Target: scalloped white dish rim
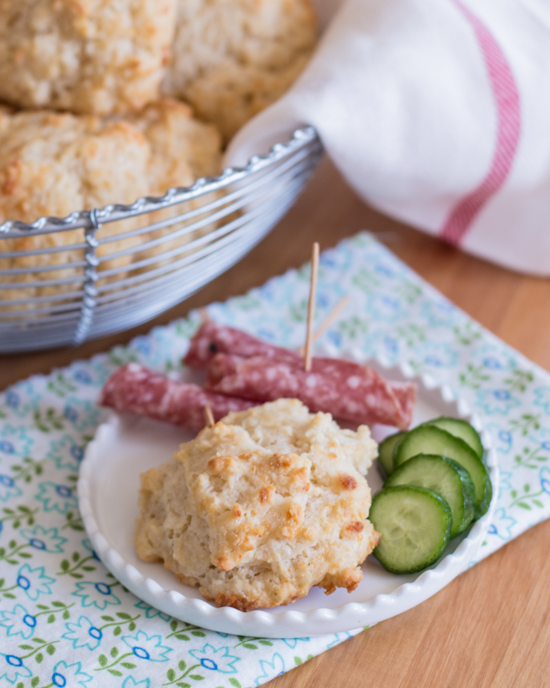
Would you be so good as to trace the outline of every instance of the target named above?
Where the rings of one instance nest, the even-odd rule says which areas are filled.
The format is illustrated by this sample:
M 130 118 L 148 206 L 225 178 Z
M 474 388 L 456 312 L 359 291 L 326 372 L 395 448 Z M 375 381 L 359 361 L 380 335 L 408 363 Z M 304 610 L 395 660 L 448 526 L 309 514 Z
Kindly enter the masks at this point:
M 338 352 L 339 357 L 373 365 L 387 374 L 418 383 L 420 398 L 423 389 L 440 395 L 441 401 L 449 407 L 453 404 L 452 415 L 466 419 L 480 432 L 486 453 L 486 463 L 493 487 L 493 496 L 488 512 L 475 523 L 453 552 L 447 554 L 433 567 L 418 574 L 415 580 L 404 583 L 389 593 L 379 594 L 363 602 L 352 601 L 336 608 L 320 607 L 306 612 L 293 610 L 292 606 L 246 612 L 229 607 L 217 607 L 203 599 L 187 597 L 179 591 L 164 587 L 153 578 L 144 575 L 109 544 L 108 539 L 99 527 L 92 505 L 92 471 L 102 444 L 119 426 L 119 417 L 115 414 L 97 428 L 94 439 L 87 446 L 78 481 L 78 499 L 84 525 L 96 552 L 109 571 L 129 590 L 152 606 L 176 618 L 213 631 L 253 637 L 295 638 L 343 632 L 373 625 L 410 609 L 432 596 L 467 568 L 473 559 L 489 527 L 495 508 L 498 492 L 498 466 L 489 435 L 484 429 L 481 420 L 447 384 L 440 385 L 431 375 L 415 375 L 407 364 L 392 365 L 381 358 L 365 359 L 358 350 Z M 336 351 L 329 347 L 315 353 L 334 356 Z

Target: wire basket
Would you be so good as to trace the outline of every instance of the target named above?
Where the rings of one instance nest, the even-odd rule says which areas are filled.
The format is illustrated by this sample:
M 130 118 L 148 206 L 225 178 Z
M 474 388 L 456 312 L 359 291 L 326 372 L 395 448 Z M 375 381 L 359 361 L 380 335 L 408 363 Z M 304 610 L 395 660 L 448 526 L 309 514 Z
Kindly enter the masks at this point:
M 322 146 L 314 128 L 307 127 L 296 130 L 290 142 L 275 145 L 267 155 L 252 157 L 245 168 L 226 168 L 219 177 L 198 179 L 191 187 L 170 189 L 162 198 L 144 197 L 129 205 L 109 205 L 101 209 L 76 212 L 65 218 L 43 217 L 33 223 L 7 222 L 0 226 L 0 353 L 20 352 L 72 345 L 127 329 L 146 321 L 178 303 L 234 264 L 268 233 L 294 202 L 312 173 L 322 153 Z M 14 245 L 9 239 L 37 236 L 30 250 L 4 250 Z

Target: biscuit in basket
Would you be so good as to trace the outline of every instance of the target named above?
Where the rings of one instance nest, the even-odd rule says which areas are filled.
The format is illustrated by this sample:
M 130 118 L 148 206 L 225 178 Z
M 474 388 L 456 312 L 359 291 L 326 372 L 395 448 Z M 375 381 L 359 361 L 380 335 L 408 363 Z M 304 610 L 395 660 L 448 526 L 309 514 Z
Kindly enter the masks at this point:
M 185 584 L 199 587 L 204 597 L 220 606 L 232 606 L 244 611 L 288 604 L 306 595 L 312 586 L 322 586 L 328 595 L 340 586 L 351 592 L 362 579 L 361 564 L 377 543 L 378 536 L 367 519 L 371 498 L 364 475 L 378 451 L 366 425 L 354 432 L 340 429 L 329 414 L 311 414 L 298 400 L 283 399 L 241 412 L 231 413 L 211 428 L 204 428 L 195 439 L 181 446 L 172 459 L 142 475 L 135 538 L 137 552 L 144 561 L 161 561 Z
M 110 203 L 131 203 L 141 196 L 164 194 L 170 187 L 190 184 L 200 175 L 217 172 L 220 164 L 220 136 L 214 127 L 194 120 L 187 105 L 165 98 L 128 119 L 102 119 L 92 116 L 80 116 L 42 111 L 12 113 L 6 109 L 0 109 L 0 223 L 10 220 L 32 222 L 43 215 L 63 217 L 74 211 L 102 207 Z M 0 269 L 18 269 L 18 274 L 0 277 L 0 284 L 20 284 L 18 289 L 0 289 L 0 309 L 12 300 L 51 296 L 58 297 L 42 305 L 46 311 L 62 299 L 63 295 L 82 290 L 83 265 L 66 266 L 70 263 L 83 263 L 84 249 L 70 247 L 84 242 L 83 229 L 0 239 Z M 140 255 L 135 253 L 150 235 L 114 238 L 121 234 L 148 225 L 152 218 L 147 215 L 102 225 L 98 233 L 98 239 L 113 238 L 109 243 L 100 244 L 97 252 L 100 259 L 99 272 L 119 268 L 118 274 L 100 279 L 98 285 L 122 279 L 128 266 Z M 71 283 L 57 285 L 40 283 L 71 278 Z M 43 253 L 43 249 L 56 249 L 56 253 Z M 3 257 L 7 252 L 24 254 Z M 134 253 L 118 255 L 130 248 Z
M 174 27 L 175 0 L 52 0 L 0 0 L 0 99 L 17 106 L 58 109 L 81 113 L 102 115 L 135 111 L 157 98 L 163 67 L 168 58 Z
M 316 34 L 316 22 L 310 0 L 178 0 L 175 40 L 172 49 L 172 59 L 162 86 L 166 93 L 190 102 L 199 117 L 216 124 L 221 130 L 226 141 L 250 118 L 282 95 L 302 71 L 313 50 Z
M 217 129 L 192 117 L 192 110 L 188 105 L 168 98 L 149 106 L 129 121 L 145 135 L 151 150 L 151 160 L 149 168 L 150 187 L 148 195 L 163 196 L 171 187 L 191 185 L 198 178 L 218 175 L 221 171 L 221 137 Z M 151 231 L 142 237 L 144 242 L 159 242 L 149 247 L 145 243 L 142 251 L 134 256 L 134 262 L 149 260 L 143 271 L 185 258 L 187 251 L 184 247 L 191 241 L 209 233 L 218 225 L 214 222 L 200 223 L 209 213 L 208 209 L 200 211 L 212 201 L 220 197 L 221 193 L 209 193 L 186 202 L 147 214 L 139 221 L 142 226 L 174 219 L 186 212 L 194 210 L 195 214 L 191 219 L 174 222 L 166 227 Z M 152 256 L 161 256 L 168 251 L 174 252 L 169 260 L 150 263 Z M 189 227 L 199 222 L 200 228 L 188 233 Z

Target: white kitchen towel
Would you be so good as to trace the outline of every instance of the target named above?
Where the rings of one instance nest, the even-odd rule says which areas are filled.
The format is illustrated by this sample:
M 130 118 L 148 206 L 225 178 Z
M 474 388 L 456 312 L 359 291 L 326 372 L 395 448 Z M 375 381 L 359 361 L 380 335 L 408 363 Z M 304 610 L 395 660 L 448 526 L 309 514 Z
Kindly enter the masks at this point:
M 550 274 L 550 234 L 547 230 L 550 206 L 550 2 L 546 0 L 344 0 L 318 0 L 323 22 L 337 9 L 324 34 L 313 60 L 288 94 L 249 123 L 234 139 L 225 161 L 235 166 L 287 137 L 298 124 L 314 124 L 330 157 L 359 195 L 385 213 L 507 267 L 546 276 Z

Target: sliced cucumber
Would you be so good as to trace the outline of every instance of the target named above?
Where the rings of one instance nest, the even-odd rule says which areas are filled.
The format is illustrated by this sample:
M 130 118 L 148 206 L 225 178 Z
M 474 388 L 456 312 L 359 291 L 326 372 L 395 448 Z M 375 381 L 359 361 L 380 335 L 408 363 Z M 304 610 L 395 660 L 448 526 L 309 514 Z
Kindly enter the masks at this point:
M 369 514 L 369 519 L 380 536 L 380 541 L 373 553 L 380 563 L 388 570 L 395 573 L 412 573 L 428 567 L 441 557 L 448 543 L 452 524 L 452 517 L 450 508 L 446 501 L 435 492 L 420 487 L 401 486 L 385 489 L 374 497 Z
M 469 472 L 471 478 L 475 488 L 476 506 L 475 518 L 479 518 L 488 510 L 492 495 L 492 486 L 486 468 L 476 453 L 467 443 L 444 430 L 432 425 L 425 424 L 414 429 L 406 434 L 397 447 L 394 457 L 394 469 L 418 454 L 434 454 L 453 459 Z
M 427 424 L 436 426 L 463 440 L 473 449 L 481 460 L 483 457 L 483 446 L 478 432 L 467 422 L 463 420 L 449 417 L 440 417 L 427 422 Z
M 378 446 L 378 459 L 385 475 L 388 476 L 392 474 L 394 469 L 393 462 L 393 455 L 394 449 L 400 439 L 402 439 L 406 433 L 402 431 L 388 437 Z
M 475 489 L 468 471 L 454 460 L 435 455 L 420 454 L 400 465 L 384 484 L 384 489 L 400 485 L 408 485 L 426 488 L 436 492 L 448 503 L 451 510 L 453 522 L 450 535 L 451 539 L 465 530 L 474 518 L 475 508 Z

